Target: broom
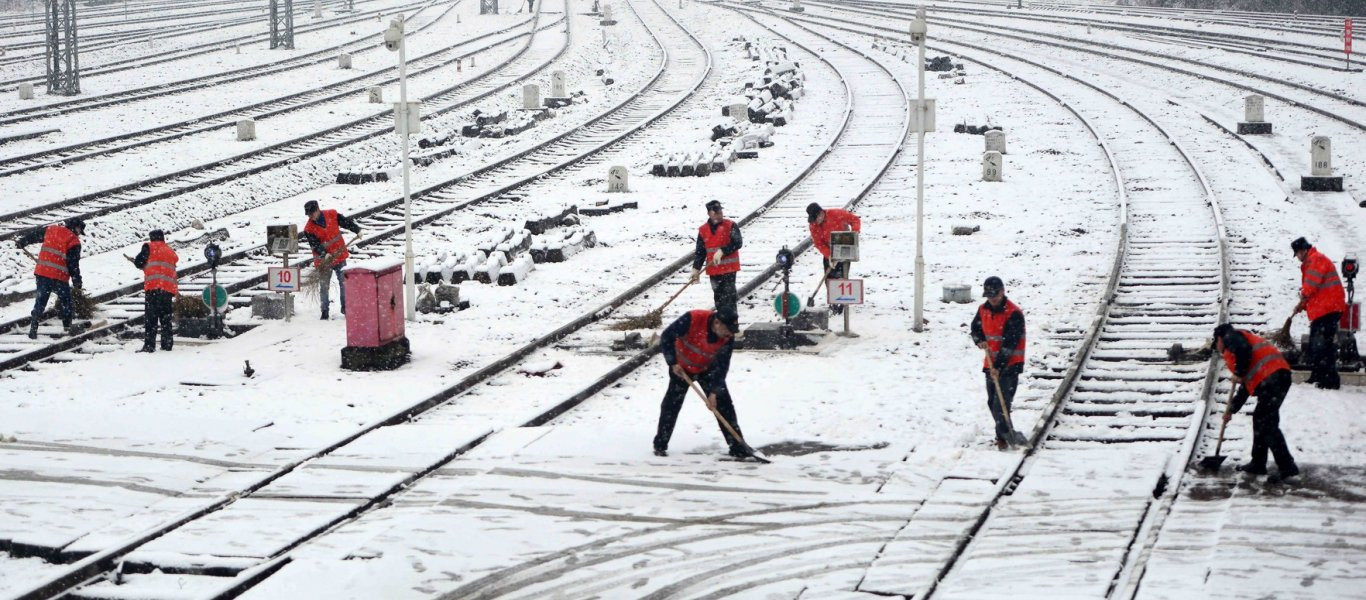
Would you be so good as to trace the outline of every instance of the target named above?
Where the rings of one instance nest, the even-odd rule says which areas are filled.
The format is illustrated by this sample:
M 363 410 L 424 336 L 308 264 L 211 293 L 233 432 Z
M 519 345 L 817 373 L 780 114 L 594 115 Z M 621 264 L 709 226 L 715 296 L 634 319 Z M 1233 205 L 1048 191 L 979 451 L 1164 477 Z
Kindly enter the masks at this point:
M 609 329 L 617 331 L 626 331 L 638 329 L 654 329 L 662 326 L 662 312 L 685 290 L 694 282 L 690 280 L 683 286 L 661 306 L 657 309 L 638 317 L 630 317 L 611 325 Z
M 87 320 L 93 318 L 96 304 L 82 288 L 72 288 L 71 292 L 72 300 L 72 311 L 75 318 L 83 319 Z M 21 247 L 20 250 L 36 263 L 39 259 L 26 249 Z
M 339 253 L 330 253 L 320 259 L 320 265 L 300 277 L 300 292 L 309 300 L 318 298 L 324 281 L 330 281 L 331 271 L 337 261 Z M 353 246 L 360 238 L 359 232 L 343 249 Z
M 1292 313 L 1292 315 L 1285 320 L 1283 327 L 1272 334 L 1269 338 L 1275 345 L 1282 349 L 1288 349 L 1293 348 L 1293 341 L 1290 332 L 1292 321 L 1296 313 Z

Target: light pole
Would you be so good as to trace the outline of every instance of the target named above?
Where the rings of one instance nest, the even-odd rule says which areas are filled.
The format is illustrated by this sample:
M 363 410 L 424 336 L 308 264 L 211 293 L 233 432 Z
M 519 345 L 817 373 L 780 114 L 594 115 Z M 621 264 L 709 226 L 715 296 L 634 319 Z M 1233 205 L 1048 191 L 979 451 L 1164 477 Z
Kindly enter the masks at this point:
M 920 6 L 910 27 L 911 41 L 919 47 L 918 80 L 918 95 L 915 108 L 917 129 L 917 220 L 915 268 L 915 283 L 916 289 L 914 295 L 913 330 L 917 332 L 923 331 L 923 308 L 925 263 L 923 254 L 924 220 L 924 179 L 925 135 L 929 116 L 925 99 L 925 62 L 927 29 L 926 12 L 924 7 Z
M 404 15 L 401 13 L 391 21 L 384 35 L 384 42 L 389 51 L 398 51 L 398 60 L 400 91 L 399 104 L 395 107 L 396 119 L 396 130 L 399 136 L 402 149 L 402 161 L 405 229 L 404 281 L 405 319 L 409 321 L 415 320 L 415 301 L 416 291 L 414 277 L 414 256 L 412 247 L 410 194 L 409 132 L 410 108 L 406 93 L 406 57 L 404 27 Z

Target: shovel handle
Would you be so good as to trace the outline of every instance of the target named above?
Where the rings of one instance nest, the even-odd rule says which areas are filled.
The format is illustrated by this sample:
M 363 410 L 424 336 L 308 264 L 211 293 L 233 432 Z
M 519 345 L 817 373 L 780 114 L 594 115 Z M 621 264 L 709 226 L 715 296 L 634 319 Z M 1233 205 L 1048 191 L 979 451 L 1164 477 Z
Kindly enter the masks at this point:
M 1227 419 L 1221 419 L 1221 424 L 1215 451 L 1214 455 L 1219 457 L 1227 424 Z M 1235 395 L 1237 388 L 1237 384 L 1233 384 L 1230 389 L 1225 408 L 1224 415 L 1228 416 L 1232 414 L 1232 401 Z
M 831 266 L 826 271 L 816 287 L 808 298 L 808 306 L 813 305 L 815 296 L 828 279 L 829 275 L 838 267 L 839 263 L 835 262 L 831 262 Z
M 689 287 L 694 282 L 690 279 L 662 305 L 654 312 L 661 313 Z
M 38 261 L 37 257 L 30 252 L 25 248 L 20 247 L 20 250 L 31 259 L 36 262 Z
M 1009 428 L 1014 431 L 1013 423 L 1008 405 L 1006 403 L 997 372 L 991 361 L 991 354 L 989 349 L 984 349 L 984 353 L 990 366 L 988 372 L 991 379 L 996 390 L 999 403 L 1004 417 Z
M 685 372 L 682 377 L 689 385 L 700 397 L 708 407 L 709 410 L 722 425 L 735 439 L 748 448 L 748 445 L 743 438 L 723 416 L 716 409 L 706 402 L 706 395 L 699 385 L 690 377 Z

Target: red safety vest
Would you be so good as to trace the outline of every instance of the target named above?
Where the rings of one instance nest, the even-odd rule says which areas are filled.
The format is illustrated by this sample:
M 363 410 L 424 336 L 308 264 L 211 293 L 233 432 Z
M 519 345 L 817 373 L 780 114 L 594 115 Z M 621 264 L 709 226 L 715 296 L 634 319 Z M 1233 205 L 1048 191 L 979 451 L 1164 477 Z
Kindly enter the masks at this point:
M 700 309 L 690 311 L 690 326 L 687 334 L 675 340 L 675 351 L 677 363 L 682 366 L 687 373 L 695 375 L 704 371 L 708 368 L 718 352 L 730 338 L 720 338 L 714 343 L 708 341 L 709 333 L 709 324 L 713 311 Z
M 68 283 L 70 279 L 66 257 L 69 250 L 80 245 L 80 241 L 77 235 L 63 225 L 52 225 L 46 228 L 42 245 L 33 274 Z
M 1332 313 L 1340 313 L 1346 310 L 1346 298 L 1343 286 L 1333 262 L 1315 248 L 1310 247 L 1306 259 L 1301 265 L 1302 277 L 1302 294 L 1306 299 L 1306 313 L 1311 321 Z
M 144 291 L 160 290 L 168 292 L 174 295 L 178 295 L 178 287 L 176 269 L 178 261 L 178 256 L 174 250 L 164 242 L 158 241 L 150 241 L 147 261 L 143 269 L 144 275 Z
M 861 220 L 854 214 L 844 210 L 832 208 L 824 210 L 824 223 L 818 223 L 812 222 L 808 224 L 812 242 L 824 257 L 829 257 L 831 252 L 829 242 L 830 232 L 844 231 L 848 230 L 861 231 Z
M 989 304 L 985 301 L 979 308 L 979 317 L 989 351 L 994 358 L 1000 351 L 1004 338 L 1004 328 L 1010 317 L 1021 310 L 1007 299 L 1003 310 L 998 313 L 994 312 L 989 308 Z M 1022 335 L 1016 348 L 1011 351 L 1006 367 L 1025 363 L 1026 337 Z M 983 368 L 992 368 L 989 360 L 984 356 Z
M 332 261 L 334 266 L 349 258 L 349 253 L 346 248 L 346 244 L 340 229 L 337 211 L 328 209 L 321 211 L 324 219 L 324 227 L 317 226 L 312 218 L 308 219 L 304 231 L 319 239 L 328 255 L 337 254 L 337 257 Z M 314 251 L 314 268 L 322 268 L 322 258 Z
M 711 231 L 710 223 L 705 223 L 699 227 L 699 234 L 707 251 L 706 261 L 706 272 L 708 276 L 718 276 L 738 272 L 740 268 L 740 261 L 738 251 L 723 255 L 719 263 L 713 265 L 709 260 L 713 250 L 724 247 L 731 242 L 731 232 L 734 222 L 725 218 L 716 228 L 715 232 Z
M 1254 334 L 1247 331 L 1237 330 L 1238 333 L 1242 334 L 1252 348 L 1252 359 L 1247 373 L 1241 375 L 1245 382 L 1246 389 L 1255 394 L 1258 387 L 1269 375 L 1281 370 L 1290 370 L 1290 366 L 1273 344 Z M 1235 370 L 1236 360 L 1234 354 L 1226 349 L 1222 354 L 1225 362 L 1230 372 L 1238 375 Z

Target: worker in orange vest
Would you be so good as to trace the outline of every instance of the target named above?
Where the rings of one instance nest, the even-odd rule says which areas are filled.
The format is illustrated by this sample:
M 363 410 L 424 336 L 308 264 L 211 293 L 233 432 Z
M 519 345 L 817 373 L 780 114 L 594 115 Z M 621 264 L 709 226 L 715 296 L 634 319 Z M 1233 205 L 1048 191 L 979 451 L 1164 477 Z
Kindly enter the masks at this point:
M 157 330 L 161 331 L 161 349 L 166 352 L 173 349 L 173 302 L 178 293 L 177 271 L 178 255 L 165 241 L 164 231 L 154 230 L 149 233 L 149 241 L 143 245 L 137 256 L 132 259 L 133 265 L 144 272 L 144 323 L 145 327 L 144 345 L 138 352 L 154 353 Z
M 1336 366 L 1337 360 L 1336 338 L 1341 317 L 1347 308 L 1345 292 L 1334 263 L 1314 247 L 1305 238 L 1301 237 L 1292 242 L 1291 247 L 1296 257 L 1301 263 L 1302 280 L 1300 300 L 1295 309 L 1295 314 L 1305 311 L 1310 322 L 1310 340 L 1305 352 L 1306 360 L 1312 370 L 1308 382 L 1325 389 L 1339 389 L 1340 379 Z
M 707 394 L 706 403 L 722 415 L 739 435 L 743 436 L 726 383 L 733 347 L 733 336 L 739 329 L 737 317 L 732 313 L 707 310 L 693 310 L 684 314 L 668 326 L 661 335 L 660 350 L 669 369 L 669 383 L 663 400 L 653 447 L 655 456 L 667 456 L 667 448 L 683 402 L 690 389 L 686 378 L 695 380 Z M 741 458 L 751 456 L 742 442 L 733 438 L 723 425 L 718 421 L 731 456 Z
M 1022 310 L 1006 297 L 1002 281 L 999 277 L 991 276 L 986 279 L 983 286 L 983 297 L 988 299 L 980 305 L 971 324 L 970 336 L 977 347 L 985 350 L 989 357 L 984 357 L 983 371 L 986 375 L 986 382 L 989 410 L 995 422 L 996 445 L 999 450 L 1005 450 L 1014 434 L 1002 408 L 1002 402 L 997 396 L 996 382 L 1000 384 L 1000 393 L 1004 398 L 1005 410 L 1011 408 L 1025 362 L 1026 336 L 1025 318 Z
M 704 265 L 711 284 L 715 309 L 738 315 L 736 280 L 740 267 L 739 251 L 743 243 L 739 225 L 725 217 L 720 201 L 712 200 L 706 204 L 708 221 L 699 227 L 695 245 L 694 257 L 690 283 L 697 283 Z
M 56 293 L 58 300 L 60 317 L 65 333 L 71 336 L 74 332 L 73 323 L 72 287 L 79 290 L 83 285 L 79 266 L 81 243 L 79 237 L 85 233 L 85 221 L 75 216 L 62 223 L 31 230 L 18 237 L 14 243 L 20 248 L 42 241 L 41 250 L 37 256 L 34 272 L 36 281 L 35 302 L 31 315 L 28 337 L 36 340 L 38 326 L 46 307 L 50 295 Z
M 359 235 L 361 229 L 355 221 L 333 210 L 320 210 L 318 202 L 309 200 L 305 205 L 305 212 L 308 218 L 301 237 L 308 242 L 314 257 L 314 268 L 323 270 L 320 291 L 321 319 L 328 320 L 330 303 L 329 292 L 331 278 L 335 274 L 338 282 L 341 299 L 341 314 L 346 315 L 345 283 L 342 271 L 349 254 L 341 229 L 346 229 Z
M 824 209 L 816 203 L 810 203 L 807 208 L 809 230 L 813 244 L 823 256 L 823 273 L 827 273 L 825 281 L 849 278 L 850 272 L 850 262 L 842 261 L 832 269 L 830 259 L 831 250 L 830 243 L 830 233 L 842 231 L 861 231 L 861 219 L 852 213 L 838 208 Z M 832 309 L 832 313 L 839 314 L 843 311 L 843 305 L 835 305 Z
M 1253 443 L 1249 462 L 1235 468 L 1239 471 L 1252 475 L 1264 475 L 1268 473 L 1266 466 L 1268 451 L 1274 457 L 1278 470 L 1277 475 L 1268 478 L 1266 483 L 1275 484 L 1286 482 L 1300 472 L 1289 450 L 1288 445 L 1279 427 L 1279 410 L 1292 384 L 1290 366 L 1273 344 L 1250 332 L 1236 329 L 1231 324 L 1221 324 L 1214 331 L 1214 342 L 1232 376 L 1232 383 L 1241 385 L 1223 419 L 1225 423 L 1245 404 L 1250 394 L 1258 398 L 1253 414 Z

